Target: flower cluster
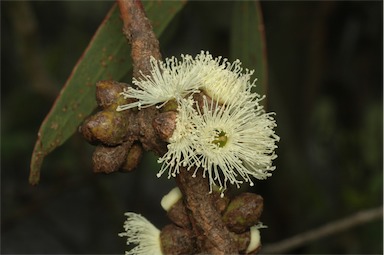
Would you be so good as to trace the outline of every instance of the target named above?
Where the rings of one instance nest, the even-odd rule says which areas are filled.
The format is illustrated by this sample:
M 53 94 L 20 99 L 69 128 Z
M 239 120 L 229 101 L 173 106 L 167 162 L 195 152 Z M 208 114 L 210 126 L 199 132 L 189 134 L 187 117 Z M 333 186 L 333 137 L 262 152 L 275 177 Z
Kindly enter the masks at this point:
M 194 58 L 189 55 L 182 55 L 180 60 L 174 58 L 166 59 L 165 62 L 151 59 L 152 70 L 150 75 L 144 75 L 140 78 L 133 81 L 137 88 L 126 88 L 122 94 L 125 98 L 134 98 L 138 101 L 117 107 L 119 111 L 136 107 L 141 108 L 156 105 L 159 109 L 172 100 L 177 103 L 176 127 L 172 135 L 168 140 L 168 151 L 158 161 L 163 164 L 158 174 L 159 178 L 164 172 L 168 172 L 168 178 L 179 173 L 180 166 L 189 170 L 193 168 L 193 176 L 201 171 L 204 177 L 209 177 L 210 186 L 217 185 L 224 191 L 227 187 L 227 182 L 238 186 L 245 181 L 253 185 L 251 178 L 266 179 L 274 168 L 271 161 L 276 158 L 275 149 L 275 143 L 280 139 L 273 130 L 276 124 L 272 113 L 266 113 L 259 101 L 264 98 L 251 91 L 256 81 L 251 82 L 251 76 L 254 72 L 247 69 L 244 71 L 239 60 L 229 63 L 227 59 L 215 58 L 207 52 L 203 51 Z M 195 99 L 196 94 L 200 96 L 200 100 Z

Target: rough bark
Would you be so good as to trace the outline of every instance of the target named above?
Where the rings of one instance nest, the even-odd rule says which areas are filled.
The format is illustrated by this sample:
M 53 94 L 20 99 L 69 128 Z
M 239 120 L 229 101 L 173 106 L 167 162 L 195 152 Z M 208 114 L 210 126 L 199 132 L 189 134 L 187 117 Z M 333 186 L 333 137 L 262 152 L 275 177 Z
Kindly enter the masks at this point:
M 133 62 L 133 77 L 140 77 L 140 71 L 144 74 L 149 74 L 151 69 L 149 61 L 151 56 L 157 59 L 161 59 L 159 43 L 154 33 L 151 25 L 145 14 L 141 1 L 137 0 L 118 0 L 118 4 L 120 9 L 121 17 L 123 21 L 123 32 L 132 47 L 131 54 Z
M 201 252 L 211 254 L 236 254 L 237 252 L 234 242 L 228 230 L 224 224 L 212 198 L 212 196 L 209 192 L 209 187 L 208 180 L 202 177 L 202 175 L 197 174 L 196 177 L 192 177 L 192 173 L 182 168 L 176 178 L 179 188 L 183 194 L 183 198 L 189 215 L 193 230 L 197 238 L 197 243 Z

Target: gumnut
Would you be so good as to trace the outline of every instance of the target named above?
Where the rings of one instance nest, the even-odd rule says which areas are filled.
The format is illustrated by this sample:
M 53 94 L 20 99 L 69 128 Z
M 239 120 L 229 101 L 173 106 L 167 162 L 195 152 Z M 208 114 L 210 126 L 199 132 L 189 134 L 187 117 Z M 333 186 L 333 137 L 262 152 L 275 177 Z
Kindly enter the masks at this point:
M 188 229 L 182 228 L 172 224 L 170 224 L 165 226 L 162 230 L 160 235 L 162 250 L 163 254 L 177 255 L 184 254 L 196 254 L 197 250 L 196 249 L 196 239 L 194 236 L 192 231 Z
M 170 220 L 175 224 L 180 227 L 186 228 L 190 228 L 191 226 L 189 218 L 182 199 L 180 199 L 167 211 L 167 215 Z
M 121 167 L 120 170 L 122 172 L 129 172 L 135 169 L 138 165 L 139 164 L 142 157 L 143 151 L 143 149 L 141 145 L 135 142 L 129 150 L 125 161 Z
M 256 225 L 259 221 L 263 208 L 263 198 L 259 195 L 252 193 L 243 193 L 232 199 L 222 217 L 224 222 L 230 231 L 237 233 L 242 233 L 248 230 L 252 226 Z
M 250 241 L 250 232 L 248 231 L 241 234 L 237 234 L 233 232 L 230 232 L 230 234 L 232 238 L 237 245 L 237 249 L 239 252 L 240 253 L 245 253 L 245 252 L 249 245 Z
M 125 88 L 129 87 L 130 85 L 125 83 L 109 80 L 103 80 L 105 81 L 100 81 L 96 83 L 96 100 L 98 105 L 103 109 L 107 109 L 116 110 L 117 106 L 122 104 L 127 103 L 127 99 L 124 99 L 120 94 L 124 89 Z
M 168 112 L 163 112 L 157 115 L 154 119 L 152 125 L 158 135 L 163 141 L 167 141 L 168 142 L 172 135 L 176 127 L 176 122 L 177 112 L 173 111 L 166 111 Z
M 126 160 L 129 148 L 131 145 L 127 142 L 120 145 L 112 147 L 102 146 L 104 145 L 98 145 L 95 150 L 92 157 L 93 169 L 94 173 L 110 173 L 118 171 L 121 166 L 124 162 Z
M 99 142 L 111 146 L 120 144 L 127 140 L 127 130 L 128 124 L 127 119 L 124 115 L 112 110 L 105 110 L 96 113 L 85 120 L 84 124 L 81 126 L 80 130 L 84 137 L 91 143 L 95 143 Z
M 226 209 L 230 201 L 230 198 L 226 195 L 222 195 L 223 193 L 218 189 L 214 189 L 211 195 L 212 195 L 212 200 L 214 203 L 217 210 L 222 214 Z

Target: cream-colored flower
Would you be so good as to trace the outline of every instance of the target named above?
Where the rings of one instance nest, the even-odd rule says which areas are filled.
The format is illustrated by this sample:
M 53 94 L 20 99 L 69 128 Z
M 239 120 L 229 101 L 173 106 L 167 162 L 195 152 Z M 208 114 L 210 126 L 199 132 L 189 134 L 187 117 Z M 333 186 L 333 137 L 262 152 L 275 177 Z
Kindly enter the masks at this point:
M 243 104 L 229 104 L 221 105 L 210 100 L 205 97 L 203 107 L 196 116 L 192 120 L 196 129 L 195 138 L 196 143 L 195 146 L 196 152 L 200 157 L 200 167 L 195 170 L 194 175 L 200 170 L 202 171 L 204 176 L 208 176 L 211 185 L 217 185 L 224 190 L 226 189 L 228 180 L 231 184 L 238 186 L 245 181 L 253 185 L 251 178 L 264 179 L 271 175 L 270 171 L 276 169 L 272 165 L 272 160 L 276 158 L 274 151 L 276 147 L 275 142 L 279 140 L 273 129 L 276 125 L 274 119 L 262 109 L 257 100 L 244 102 Z
M 164 196 L 163 197 L 161 201 L 161 205 L 164 210 L 168 212 L 172 207 L 174 205 L 182 198 L 182 194 L 179 188 L 177 187 L 175 187 Z
M 228 59 L 219 57 L 214 59 L 208 52 L 202 52 L 196 56 L 196 65 L 200 70 L 199 89 L 205 92 L 209 96 L 216 99 L 221 103 L 227 102 L 230 103 L 236 103 L 239 98 L 243 96 L 243 92 L 252 90 L 250 89 L 255 86 L 256 79 L 251 83 L 250 78 L 254 71 L 246 69 L 244 73 L 240 60 L 236 60 L 232 63 L 228 62 Z
M 244 181 L 253 186 L 251 178 L 264 179 L 268 177 L 275 168 L 272 164 L 272 160 L 276 158 L 275 149 L 275 143 L 280 139 L 273 130 L 276 124 L 272 113 L 266 113 L 258 102 L 264 98 L 251 92 L 256 80 L 251 83 L 251 76 L 254 72 L 247 69 L 244 71 L 239 60 L 230 63 L 227 59 L 220 57 L 215 58 L 208 52 L 201 51 L 195 58 L 189 55 L 182 55 L 180 60 L 173 57 L 162 61 L 151 59 L 152 73 L 132 81 L 138 88 L 128 88 L 121 94 L 126 98 L 134 98 L 138 101 L 125 105 L 119 106 L 117 110 L 123 110 L 135 107 L 141 108 L 155 105 L 160 108 L 170 100 L 174 100 L 177 104 L 176 128 L 168 141 L 168 151 L 157 161 L 163 165 L 157 175 L 159 178 L 164 172 L 168 172 L 168 178 L 179 173 L 180 167 L 195 168 L 193 175 L 202 172 L 203 176 L 209 178 L 210 186 L 217 185 L 224 191 L 227 187 L 227 182 L 239 187 Z M 194 101 L 194 93 L 204 93 L 203 106 Z
M 197 91 L 199 82 L 199 70 L 196 68 L 194 59 L 189 55 L 182 55 L 180 61 L 174 57 L 165 59 L 165 62 L 155 59 L 151 56 L 150 62 L 152 69 L 150 75 L 143 75 L 139 79 L 134 78 L 133 82 L 138 88 L 127 87 L 121 94 L 126 98 L 133 98 L 138 100 L 136 102 L 120 106 L 116 109 L 120 111 L 136 107 L 140 108 L 159 104 L 161 106 L 170 100 L 174 99 L 178 100 L 193 92 Z
M 257 249 L 258 249 L 261 244 L 261 238 L 259 229 L 263 228 L 267 228 L 268 227 L 262 224 L 264 223 L 259 222 L 257 225 L 250 227 L 250 239 L 249 244 L 245 252 L 248 254 L 253 252 Z
M 130 250 L 125 252 L 126 255 L 159 255 L 163 254 L 161 248 L 160 231 L 155 226 L 142 216 L 139 214 L 128 212 L 124 214 L 127 216 L 127 220 L 124 222 L 124 226 L 125 232 L 119 234 L 120 237 L 127 237 L 127 245 L 135 244 L 136 246 Z
M 195 148 L 195 143 L 196 135 L 195 137 L 196 128 L 192 120 L 197 114 L 196 110 L 193 107 L 194 102 L 191 96 L 189 98 L 180 100 L 178 108 L 178 114 L 176 120 L 176 127 L 171 137 L 167 146 L 168 149 L 164 156 L 158 159 L 158 163 L 162 163 L 162 166 L 160 170 L 157 175 L 159 177 L 166 171 L 168 171 L 168 178 L 177 176 L 175 175 L 179 173 L 179 167 L 184 166 L 200 165 L 199 157 L 196 153 Z
M 138 101 L 120 106 L 116 110 L 120 111 L 136 107 L 140 108 L 155 105 L 160 107 L 170 100 L 175 99 L 177 102 L 188 95 L 202 90 L 211 97 L 214 97 L 221 102 L 236 102 L 240 94 L 244 91 L 249 90 L 255 86 L 255 81 L 250 82 L 250 78 L 253 72 L 246 69 L 244 73 L 239 60 L 230 63 L 227 59 L 220 57 L 215 58 L 208 52 L 201 51 L 195 58 L 189 55 L 181 55 L 181 61 L 174 57 L 165 59 L 165 62 L 151 58 L 150 62 L 152 69 L 150 75 L 144 75 L 137 79 L 132 79 L 137 88 L 128 87 L 121 93 L 124 98 L 134 98 Z
M 276 147 L 275 143 L 280 139 L 273 130 L 276 125 L 271 113 L 266 113 L 259 103 L 260 98 L 256 95 L 244 92 L 236 103 L 221 104 L 204 96 L 201 110 L 195 101 L 194 108 L 192 98 L 181 100 L 178 110 L 178 117 L 176 123 L 176 128 L 173 135 L 169 140 L 168 151 L 159 161 L 162 165 L 158 177 L 168 170 L 168 178 L 179 173 L 179 167 L 183 166 L 188 169 L 195 167 L 194 175 L 201 171 L 203 176 L 209 178 L 210 187 L 217 185 L 223 192 L 227 187 L 227 182 L 238 187 L 245 181 L 253 185 L 251 178 L 264 179 L 271 175 L 271 171 L 275 169 L 271 162 L 277 157 L 274 151 Z

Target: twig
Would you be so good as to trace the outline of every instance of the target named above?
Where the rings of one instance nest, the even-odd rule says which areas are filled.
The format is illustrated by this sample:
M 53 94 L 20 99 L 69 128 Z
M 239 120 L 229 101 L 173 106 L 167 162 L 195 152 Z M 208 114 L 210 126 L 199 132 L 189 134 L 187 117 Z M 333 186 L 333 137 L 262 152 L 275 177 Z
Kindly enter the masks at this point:
M 353 215 L 340 220 L 328 223 L 325 225 L 316 229 L 305 232 L 276 243 L 264 245 L 262 249 L 261 253 L 282 253 L 287 252 L 293 249 L 304 245 L 312 241 L 334 234 L 338 233 L 359 225 L 378 219 L 383 217 L 383 206 L 372 209 L 361 211 Z
M 133 64 L 133 77 L 139 78 L 141 72 L 148 75 L 151 68 L 149 62 L 151 56 L 157 59 L 161 59 L 161 56 L 159 48 L 159 43 L 154 33 L 151 25 L 145 14 L 141 1 L 137 0 L 117 0 L 123 22 L 123 32 L 127 39 L 131 44 L 132 49 L 131 53 Z
M 179 187 L 183 194 L 184 202 L 188 211 L 191 223 L 197 239 L 198 245 L 201 250 L 201 252 L 209 254 L 236 254 L 237 252 L 229 232 L 223 222 L 220 214 L 214 206 L 211 195 L 209 193 L 209 187 L 208 180 L 201 175 L 192 176 L 191 171 L 193 170 L 188 171 L 182 168 L 176 178 Z

